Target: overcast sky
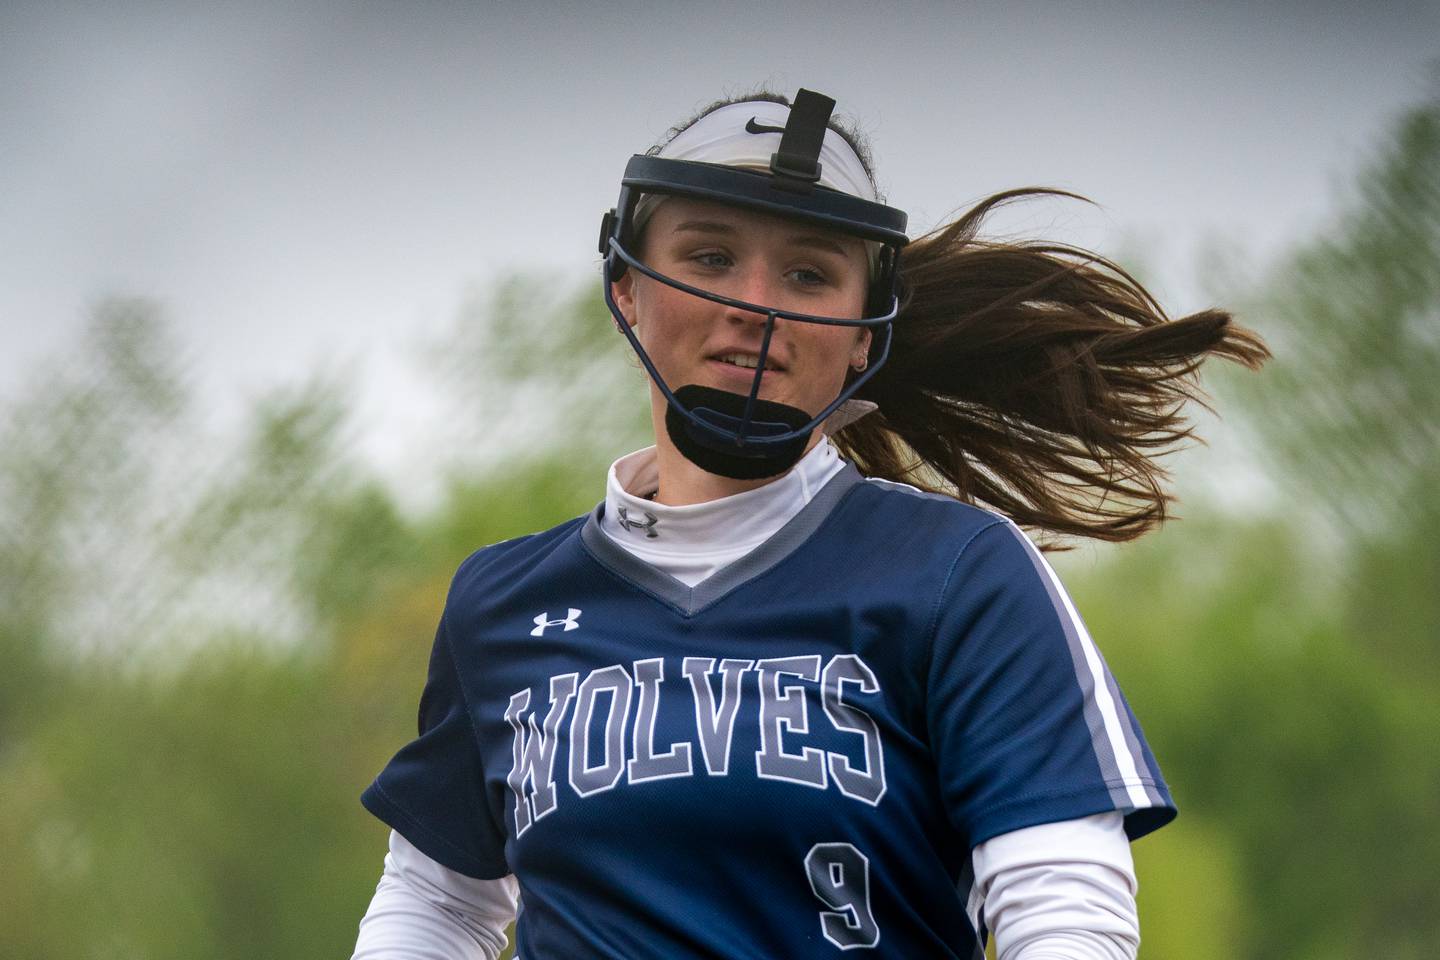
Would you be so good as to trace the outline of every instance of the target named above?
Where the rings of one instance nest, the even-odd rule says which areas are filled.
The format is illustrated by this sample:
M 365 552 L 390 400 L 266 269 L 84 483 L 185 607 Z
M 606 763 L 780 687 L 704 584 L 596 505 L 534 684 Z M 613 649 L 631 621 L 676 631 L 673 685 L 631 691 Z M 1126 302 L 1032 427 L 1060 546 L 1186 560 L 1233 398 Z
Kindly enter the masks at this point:
M 923 230 L 957 207 L 998 189 L 1036 183 L 1068 188 L 1097 200 L 1102 210 L 1058 208 L 1021 225 L 1110 252 L 1138 248 L 1176 311 L 1201 307 L 1190 273 L 1198 248 L 1216 238 L 1235 243 L 1257 263 L 1322 225 L 1336 194 L 1400 111 L 1419 100 L 1440 47 L 1440 2 L 1136 3 L 633 2 L 89 3 L 0 2 L 0 396 L 14 395 L 36 363 L 75 342 L 91 304 L 106 294 L 138 294 L 160 299 L 181 335 L 208 403 L 238 408 L 263 389 L 337 362 L 359 378 L 366 451 L 390 467 L 412 455 L 417 423 L 432 414 L 414 344 L 445 330 L 468 291 L 511 269 L 594 270 L 598 214 L 613 203 L 624 162 L 706 101 L 763 82 L 789 94 L 802 85 L 827 93 L 872 136 L 882 189 Z

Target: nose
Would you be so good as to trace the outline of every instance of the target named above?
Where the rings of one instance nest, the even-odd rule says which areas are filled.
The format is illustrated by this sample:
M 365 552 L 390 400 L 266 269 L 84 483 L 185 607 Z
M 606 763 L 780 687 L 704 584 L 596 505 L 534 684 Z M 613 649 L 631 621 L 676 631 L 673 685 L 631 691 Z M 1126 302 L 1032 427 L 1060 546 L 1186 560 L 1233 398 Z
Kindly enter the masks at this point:
M 780 307 L 781 292 L 773 281 L 769 270 L 759 265 L 753 265 L 739 272 L 730 297 L 763 307 Z M 734 306 L 727 306 L 726 317 L 734 322 L 747 323 L 764 322 L 767 318 L 767 313 L 748 310 Z

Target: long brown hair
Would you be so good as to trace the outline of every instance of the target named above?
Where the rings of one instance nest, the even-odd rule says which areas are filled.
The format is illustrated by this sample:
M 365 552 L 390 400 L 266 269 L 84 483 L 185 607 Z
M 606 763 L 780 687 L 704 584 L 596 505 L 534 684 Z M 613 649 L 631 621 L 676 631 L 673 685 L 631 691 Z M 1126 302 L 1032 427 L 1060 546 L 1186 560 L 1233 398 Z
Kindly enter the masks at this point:
M 888 361 L 857 394 L 880 408 L 834 433 L 833 441 L 864 475 L 905 483 L 998 511 L 1041 533 L 1116 541 L 1133 540 L 1162 523 L 1174 498 L 1165 488 L 1170 475 L 1158 461 L 1188 438 L 1199 439 L 1181 412 L 1189 400 L 1211 410 L 1196 374 L 1204 358 L 1214 354 L 1256 370 L 1271 354 L 1260 337 L 1215 308 L 1172 320 L 1140 282 L 1106 257 L 1072 246 L 1041 241 L 1003 242 L 979 237 L 986 216 L 1003 204 L 1043 196 L 1085 199 L 1067 191 L 1029 186 L 988 196 L 958 218 L 907 245 L 900 259 L 904 292 Z M 669 133 L 669 139 L 709 112 L 730 103 L 759 98 L 789 104 L 786 97 L 765 90 L 711 104 Z M 869 150 L 857 129 L 841 120 L 830 125 L 851 143 L 874 181 Z M 1051 538 L 1043 549 L 1068 549 Z

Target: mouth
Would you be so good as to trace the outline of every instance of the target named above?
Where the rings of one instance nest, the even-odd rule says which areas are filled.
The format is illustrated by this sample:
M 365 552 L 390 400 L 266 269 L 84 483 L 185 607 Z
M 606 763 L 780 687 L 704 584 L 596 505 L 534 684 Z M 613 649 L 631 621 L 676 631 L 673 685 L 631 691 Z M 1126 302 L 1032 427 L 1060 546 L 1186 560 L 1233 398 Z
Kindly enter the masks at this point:
M 713 362 L 741 370 L 752 371 L 759 367 L 759 359 L 758 355 L 739 352 L 727 352 L 710 357 Z M 767 357 L 764 369 L 765 373 L 784 372 L 784 367 L 775 361 L 773 357 Z

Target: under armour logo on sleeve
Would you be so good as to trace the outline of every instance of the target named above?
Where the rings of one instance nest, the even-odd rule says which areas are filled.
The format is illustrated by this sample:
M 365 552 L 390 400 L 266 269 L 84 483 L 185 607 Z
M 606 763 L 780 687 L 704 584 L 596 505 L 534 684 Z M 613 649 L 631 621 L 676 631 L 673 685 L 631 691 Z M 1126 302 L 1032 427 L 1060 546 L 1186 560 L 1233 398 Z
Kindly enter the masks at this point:
M 578 619 L 582 611 L 576 608 L 568 608 L 567 617 L 553 620 L 548 619 L 548 611 L 537 615 L 532 619 L 536 626 L 530 633 L 531 636 L 542 636 L 547 627 L 563 625 L 563 631 L 569 631 L 578 629 Z

